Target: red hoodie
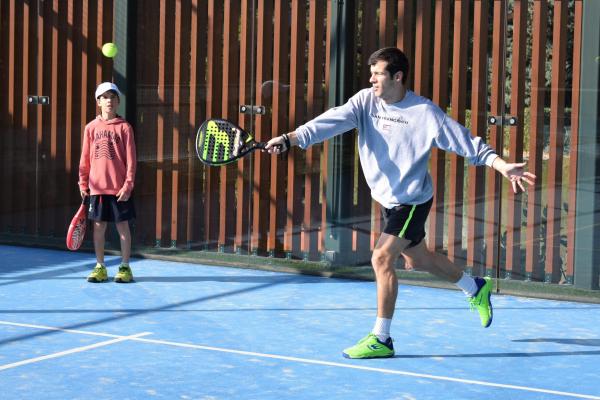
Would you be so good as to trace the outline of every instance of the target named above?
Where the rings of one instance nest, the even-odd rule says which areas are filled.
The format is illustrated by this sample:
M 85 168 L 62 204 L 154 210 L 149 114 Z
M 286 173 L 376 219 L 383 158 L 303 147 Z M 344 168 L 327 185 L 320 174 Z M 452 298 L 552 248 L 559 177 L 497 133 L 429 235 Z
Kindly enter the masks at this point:
M 106 122 L 99 116 L 85 126 L 82 150 L 79 167 L 79 186 L 82 191 L 90 190 L 91 195 L 109 194 L 116 195 L 121 189 L 125 189 L 126 193 L 130 194 L 133 189 L 136 169 L 136 152 L 133 129 L 130 124 L 119 116 Z

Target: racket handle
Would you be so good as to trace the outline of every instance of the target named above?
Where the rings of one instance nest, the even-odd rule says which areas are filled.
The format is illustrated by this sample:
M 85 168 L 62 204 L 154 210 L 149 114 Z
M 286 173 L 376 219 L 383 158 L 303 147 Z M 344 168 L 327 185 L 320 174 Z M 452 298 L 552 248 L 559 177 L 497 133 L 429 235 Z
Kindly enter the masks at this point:
M 264 149 L 267 143 L 265 142 L 258 142 L 255 147 L 259 149 Z M 279 148 L 280 150 L 283 146 L 278 144 L 273 146 L 275 148 Z

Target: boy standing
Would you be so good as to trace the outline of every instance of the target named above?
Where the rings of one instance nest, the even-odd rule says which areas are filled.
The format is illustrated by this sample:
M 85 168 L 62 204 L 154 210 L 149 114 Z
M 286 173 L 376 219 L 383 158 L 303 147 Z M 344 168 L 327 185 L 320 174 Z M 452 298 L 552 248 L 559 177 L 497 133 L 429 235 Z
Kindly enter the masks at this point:
M 136 152 L 133 129 L 129 123 L 116 114 L 119 105 L 121 92 L 113 82 L 103 82 L 96 89 L 95 98 L 101 113 L 85 127 L 82 150 L 79 167 L 79 187 L 82 198 L 90 195 L 88 218 L 93 221 L 93 239 L 97 263 L 93 271 L 86 279 L 90 282 L 103 282 L 109 280 L 104 261 L 105 232 L 108 222 L 114 222 L 119 233 L 122 261 L 114 280 L 121 283 L 133 282 L 133 277 L 129 264 L 131 249 L 131 235 L 128 221 L 135 218 L 135 211 L 131 193 L 133 189 L 136 169 Z

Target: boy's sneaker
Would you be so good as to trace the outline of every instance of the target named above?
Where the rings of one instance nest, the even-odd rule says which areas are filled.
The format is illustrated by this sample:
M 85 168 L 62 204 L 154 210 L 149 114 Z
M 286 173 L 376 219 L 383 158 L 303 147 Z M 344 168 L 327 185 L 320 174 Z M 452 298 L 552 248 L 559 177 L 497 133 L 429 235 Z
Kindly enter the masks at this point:
M 104 282 L 108 280 L 108 276 L 106 267 L 103 265 L 99 263 L 98 262 L 92 272 L 88 275 L 87 280 L 88 282 L 92 282 L 97 283 Z
M 482 325 L 485 329 L 491 325 L 493 317 L 493 309 L 491 301 L 491 291 L 492 285 L 491 278 L 487 277 L 483 278 L 475 277 L 475 281 L 479 289 L 477 293 L 472 297 L 469 298 L 470 306 L 471 310 L 477 309 Z
M 118 272 L 115 276 L 114 281 L 120 283 L 129 283 L 133 281 L 133 277 L 131 269 L 128 264 L 122 264 L 119 266 L 119 270 Z
M 371 333 L 362 339 L 355 345 L 342 351 L 345 358 L 356 359 L 379 358 L 386 358 L 394 356 L 393 342 L 390 336 L 385 342 L 381 342 L 376 335 Z

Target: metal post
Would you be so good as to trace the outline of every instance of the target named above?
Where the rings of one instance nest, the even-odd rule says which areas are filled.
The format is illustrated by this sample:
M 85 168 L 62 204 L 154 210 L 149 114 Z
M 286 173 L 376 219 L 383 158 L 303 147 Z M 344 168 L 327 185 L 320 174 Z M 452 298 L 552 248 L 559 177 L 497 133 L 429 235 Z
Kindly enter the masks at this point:
M 351 165 L 354 136 L 343 134 L 329 140 L 328 151 L 326 197 L 326 213 L 327 223 L 325 235 L 325 244 L 326 250 L 325 259 L 332 264 L 351 264 L 353 260 L 351 249 L 352 232 L 350 224 L 351 201 L 352 171 Z M 329 107 L 341 105 L 351 96 L 352 82 L 352 73 L 354 65 L 354 47 L 352 38 L 354 37 L 354 0 L 336 0 L 333 5 L 331 27 Z
M 135 34 L 136 30 L 135 17 L 136 0 L 116 0 L 114 5 L 113 18 L 114 22 L 113 31 L 113 39 L 118 49 L 118 54 L 113 60 L 113 73 L 115 82 L 123 93 L 118 111 L 119 114 L 125 117 L 130 123 L 134 123 L 135 119 L 135 92 L 136 88 L 135 83 Z
M 577 205 L 575 219 L 576 231 L 573 249 L 574 253 L 574 286 L 586 289 L 599 289 L 600 239 L 600 157 L 600 74 L 600 13 L 600 2 L 589 0 L 583 3 L 583 20 L 581 64 L 580 112 L 579 119 L 579 142 L 576 189 L 577 195 Z

